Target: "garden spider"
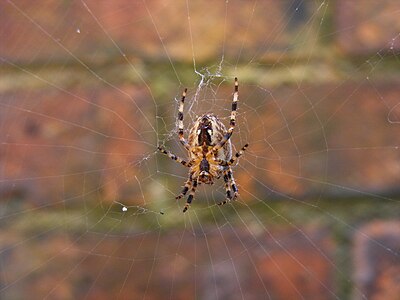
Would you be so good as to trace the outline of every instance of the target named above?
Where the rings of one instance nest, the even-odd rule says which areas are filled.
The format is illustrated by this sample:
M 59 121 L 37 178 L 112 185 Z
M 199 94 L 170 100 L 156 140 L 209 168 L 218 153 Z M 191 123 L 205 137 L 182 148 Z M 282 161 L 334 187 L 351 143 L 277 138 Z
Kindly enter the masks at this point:
M 232 172 L 231 166 L 244 152 L 247 148 L 249 144 L 245 144 L 232 158 L 232 149 L 230 139 L 236 124 L 236 115 L 238 96 L 238 81 L 235 77 L 235 82 L 230 119 L 230 126 L 228 130 L 216 115 L 211 113 L 203 115 L 196 120 L 190 129 L 188 141 L 184 138 L 183 131 L 183 111 L 187 88 L 183 92 L 179 108 L 178 117 L 178 133 L 180 142 L 188 152 L 190 160 L 187 162 L 159 145 L 158 150 L 172 159 L 189 168 L 189 177 L 185 184 L 183 189 L 176 199 L 184 197 L 190 189 L 190 191 L 183 212 L 186 212 L 192 202 L 197 186 L 202 183 L 209 184 L 213 184 L 214 178 L 219 179 L 222 174 L 225 183 L 226 199 L 217 205 L 223 205 L 230 201 L 235 199 L 238 195 L 238 190 Z

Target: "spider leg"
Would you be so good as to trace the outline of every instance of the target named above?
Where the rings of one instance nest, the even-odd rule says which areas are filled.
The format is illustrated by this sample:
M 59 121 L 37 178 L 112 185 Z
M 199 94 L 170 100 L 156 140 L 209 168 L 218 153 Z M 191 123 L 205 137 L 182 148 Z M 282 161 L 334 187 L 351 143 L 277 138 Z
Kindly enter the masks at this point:
M 171 152 L 167 150 L 166 151 L 163 147 L 159 146 L 158 149 L 160 152 L 166 155 L 172 159 L 173 160 L 178 162 L 187 167 L 191 167 L 192 163 L 190 162 L 188 162 L 177 156 Z
M 191 189 L 185 205 L 183 211 L 184 214 L 188 209 L 189 208 L 192 201 L 194 197 L 195 192 L 197 187 L 198 182 L 197 179 L 194 179 L 192 182 L 192 187 Z
M 232 165 L 239 157 L 243 155 L 244 151 L 245 152 L 249 145 L 247 142 L 235 155 L 235 156 L 230 159 L 227 163 L 229 164 L 227 165 Z
M 235 84 L 233 97 L 232 104 L 231 116 L 230 120 L 230 124 L 231 126 L 235 126 L 236 114 L 237 108 L 238 94 L 238 90 L 239 86 L 238 85 L 238 80 L 236 76 L 235 79 Z
M 223 205 L 231 201 L 232 199 L 230 183 L 229 178 L 227 173 L 227 169 L 226 171 L 225 169 L 223 177 L 224 178 L 226 194 L 226 199 L 218 204 L 219 205 Z
M 225 160 L 218 158 L 214 157 L 214 161 L 219 165 L 225 167 L 229 165 L 229 162 Z
M 241 150 L 236 153 L 235 156 L 228 161 L 226 161 L 222 159 L 218 158 L 214 158 L 214 161 L 218 164 L 222 166 L 229 166 L 233 164 L 239 157 L 243 155 L 243 154 L 246 150 L 248 148 L 249 144 L 245 144 L 241 149 Z
M 186 95 L 187 90 L 186 87 L 184 91 L 182 94 L 181 102 L 180 102 L 178 114 L 178 133 L 179 139 L 181 143 L 185 148 L 185 149 L 189 151 L 190 149 L 188 143 L 184 137 L 183 130 L 184 130 L 183 123 L 183 115 L 184 103 Z
M 190 188 L 192 187 L 192 178 L 191 175 L 187 181 L 186 181 L 184 186 L 180 194 L 174 198 L 179 199 L 180 199 L 184 196 L 185 196 L 189 189 Z
M 212 152 L 217 153 L 219 149 L 223 147 L 230 138 L 232 134 L 236 124 L 237 105 L 238 99 L 238 87 L 239 89 L 238 80 L 236 76 L 235 79 L 235 84 L 233 96 L 231 113 L 230 120 L 230 127 L 227 132 L 223 137 L 221 141 L 216 145 L 214 147 Z
M 232 200 L 236 199 L 238 195 L 238 189 L 235 181 L 232 174 L 232 170 L 230 166 L 229 167 L 227 173 L 228 178 L 229 180 L 230 186 L 233 192 Z
M 238 195 L 238 189 L 232 174 L 232 171 L 230 167 L 228 167 L 228 168 L 224 173 L 225 187 L 227 195 L 227 199 L 217 204 L 219 205 L 223 205 L 231 201 L 236 199 Z M 231 195 L 231 191 L 233 191 L 233 196 Z

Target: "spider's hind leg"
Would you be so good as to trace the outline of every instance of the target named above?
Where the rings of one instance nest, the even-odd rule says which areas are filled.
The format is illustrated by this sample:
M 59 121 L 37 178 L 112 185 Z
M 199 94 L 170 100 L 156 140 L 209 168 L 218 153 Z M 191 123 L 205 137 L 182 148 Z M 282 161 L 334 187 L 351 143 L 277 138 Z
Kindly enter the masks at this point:
M 225 200 L 218 203 L 218 205 L 223 205 L 231 201 L 232 200 L 231 189 L 229 179 L 227 172 L 225 169 L 223 177 L 225 184 L 226 198 Z
M 186 195 L 190 187 L 191 189 L 192 185 L 192 178 L 190 177 L 185 183 L 183 188 L 180 194 L 175 197 L 175 199 L 180 199 Z
M 192 188 L 191 189 L 185 205 L 183 211 L 184 214 L 188 209 L 189 208 L 192 201 L 194 197 L 195 192 L 197 187 L 198 182 L 196 178 L 195 180 L 193 180 L 191 184 L 192 186 Z
M 228 169 L 224 171 L 224 175 L 223 177 L 225 182 L 226 198 L 225 200 L 218 203 L 218 205 L 223 205 L 231 201 L 235 200 L 238 196 L 238 190 L 237 186 L 233 177 L 231 168 L 229 167 Z M 233 196 L 232 194 L 233 191 Z
M 231 167 L 229 167 L 227 173 L 229 180 L 230 186 L 233 192 L 232 200 L 235 200 L 238 196 L 238 189 L 236 183 L 232 174 L 232 170 Z

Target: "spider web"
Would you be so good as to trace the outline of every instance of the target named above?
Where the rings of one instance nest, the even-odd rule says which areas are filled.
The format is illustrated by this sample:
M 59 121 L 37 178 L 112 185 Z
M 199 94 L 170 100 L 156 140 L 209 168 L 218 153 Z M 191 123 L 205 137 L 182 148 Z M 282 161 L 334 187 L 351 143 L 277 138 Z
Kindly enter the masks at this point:
M 36 298 L 63 299 L 135 298 L 206 299 L 332 299 L 365 299 L 377 296 L 394 299 L 398 293 L 400 266 L 400 225 L 398 137 L 400 27 L 399 22 L 400 6 L 390 1 L 376 7 L 369 3 L 371 14 L 362 16 L 347 1 L 227 1 L 210 4 L 199 1 L 151 1 L 133 2 L 120 0 L 115 2 L 78 1 L 74 2 L 45 1 L 39 7 L 27 1 L 6 1 L 1 4 L 0 91 L 0 191 L 1 207 L 0 294 L 6 299 Z M 182 89 L 189 88 L 184 113 L 185 137 L 196 116 L 212 111 L 227 125 L 229 121 L 235 75 L 240 79 L 237 125 L 231 139 L 234 153 L 248 142 L 249 148 L 232 169 L 239 191 L 239 200 L 224 206 L 216 205 L 226 197 L 223 180 L 199 187 L 188 213 L 181 213 L 186 199 L 174 200 L 188 176 L 187 169 L 156 151 L 160 144 L 185 159 L 187 155 L 179 143 L 177 113 Z M 389 30 L 382 37 L 376 23 Z M 362 44 L 363 39 L 372 42 L 370 49 Z

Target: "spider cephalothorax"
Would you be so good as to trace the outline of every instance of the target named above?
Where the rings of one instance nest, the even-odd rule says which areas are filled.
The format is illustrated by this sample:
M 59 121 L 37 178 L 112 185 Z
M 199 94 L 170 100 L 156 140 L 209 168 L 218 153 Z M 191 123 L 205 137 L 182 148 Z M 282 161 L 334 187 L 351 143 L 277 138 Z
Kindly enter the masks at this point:
M 226 198 L 227 199 L 217 204 L 222 205 L 236 198 L 238 194 L 238 190 L 234 179 L 232 173 L 231 165 L 241 156 L 248 146 L 248 143 L 232 158 L 231 144 L 230 139 L 236 124 L 236 113 L 238 97 L 238 81 L 235 77 L 235 87 L 233 97 L 230 121 L 230 126 L 228 130 L 218 117 L 211 113 L 201 116 L 195 121 L 190 130 L 187 142 L 183 135 L 183 111 L 187 88 L 183 92 L 178 114 L 178 134 L 181 143 L 189 153 L 190 160 L 187 162 L 170 152 L 161 147 L 157 147 L 161 152 L 167 155 L 174 160 L 189 168 L 189 178 L 186 182 L 182 191 L 176 198 L 179 199 L 186 195 L 190 188 L 190 192 L 185 206 L 183 212 L 187 210 L 194 197 L 195 192 L 198 184 L 202 183 L 207 184 L 213 184 L 215 179 L 220 178 L 222 174 L 225 182 Z

